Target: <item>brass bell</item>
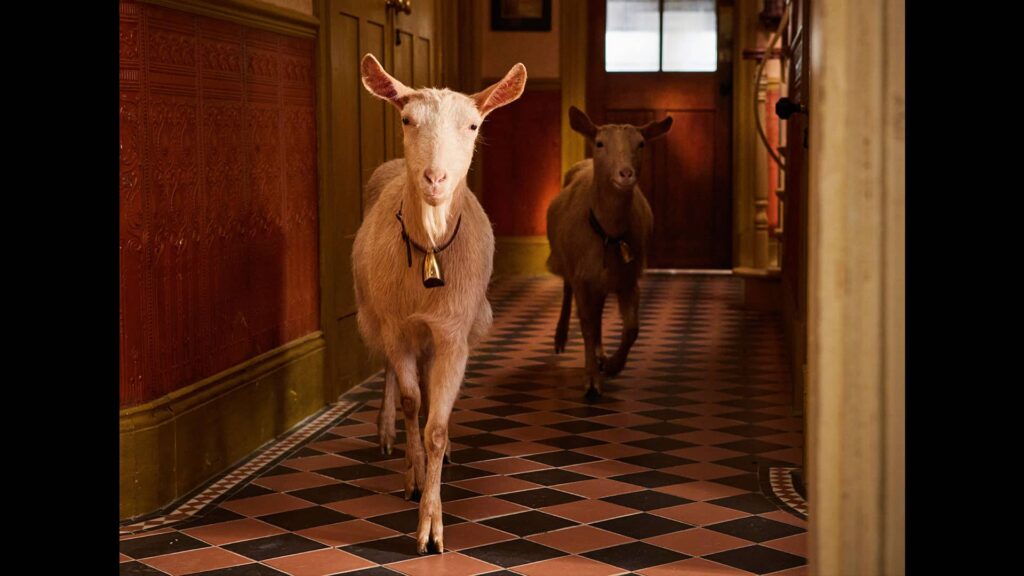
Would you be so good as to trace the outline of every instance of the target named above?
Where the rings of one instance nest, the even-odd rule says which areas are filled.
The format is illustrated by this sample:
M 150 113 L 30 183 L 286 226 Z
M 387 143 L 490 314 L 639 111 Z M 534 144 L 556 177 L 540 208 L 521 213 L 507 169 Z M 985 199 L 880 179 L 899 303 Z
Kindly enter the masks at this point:
M 633 257 L 630 249 L 628 245 L 625 241 L 620 241 L 619 244 L 620 252 L 623 262 L 627 264 L 631 263 L 633 261 Z
M 431 288 L 444 286 L 444 282 L 439 262 L 432 250 L 425 253 L 423 268 L 423 283 L 426 288 Z

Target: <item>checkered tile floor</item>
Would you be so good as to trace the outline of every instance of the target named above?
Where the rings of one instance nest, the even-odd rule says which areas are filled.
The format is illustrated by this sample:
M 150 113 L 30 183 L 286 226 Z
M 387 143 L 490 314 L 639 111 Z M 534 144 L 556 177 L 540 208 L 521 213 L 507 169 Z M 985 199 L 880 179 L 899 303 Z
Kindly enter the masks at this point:
M 452 418 L 453 462 L 444 468 L 442 492 L 446 553 L 420 557 L 415 551 L 416 504 L 402 500 L 403 452 L 384 457 L 377 448 L 375 426 L 381 381 L 378 375 L 343 397 L 357 405 L 273 467 L 225 495 L 198 516 L 180 524 L 121 537 L 120 575 L 312 576 L 333 575 L 523 574 L 528 575 L 806 574 L 806 521 L 781 509 L 761 493 L 759 478 L 771 468 L 801 466 L 801 422 L 793 417 L 779 316 L 740 309 L 739 280 L 726 276 L 647 276 L 643 281 L 641 333 L 622 375 L 605 381 L 604 396 L 591 403 L 582 396 L 582 341 L 575 320 L 565 355 L 553 355 L 553 337 L 561 296 L 560 280 L 551 277 L 514 279 L 492 287 L 495 327 L 470 360 L 465 384 Z M 604 345 L 610 351 L 617 345 L 620 324 L 615 306 L 607 306 Z

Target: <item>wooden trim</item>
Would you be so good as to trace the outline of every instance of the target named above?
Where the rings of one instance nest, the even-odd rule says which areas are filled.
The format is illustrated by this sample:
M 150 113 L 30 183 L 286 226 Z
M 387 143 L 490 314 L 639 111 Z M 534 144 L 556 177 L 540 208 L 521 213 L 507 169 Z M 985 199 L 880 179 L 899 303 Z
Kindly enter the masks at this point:
M 140 0 L 143 2 L 201 15 L 234 22 L 249 26 L 294 36 L 307 37 L 315 37 L 320 29 L 320 19 L 303 13 L 256 0 Z
M 584 1 L 566 1 L 560 3 L 559 18 L 560 49 L 561 113 L 561 170 L 564 175 L 572 165 L 586 158 L 586 139 L 571 129 L 568 109 L 573 105 L 587 112 L 586 96 L 587 88 L 588 45 L 588 3 Z
M 904 1 L 867 0 L 853 4 L 840 0 L 816 0 L 811 3 L 811 82 L 809 102 L 809 140 L 808 343 L 810 503 L 809 573 L 816 574 L 904 574 L 905 568 L 904 336 L 905 332 L 904 283 L 905 192 L 904 185 Z
M 546 262 L 550 253 L 550 249 L 547 237 L 543 235 L 537 236 L 499 236 L 495 238 L 494 270 L 492 274 L 492 279 L 526 275 L 541 275 L 549 273 L 546 266 Z
M 124 520 L 153 512 L 183 496 L 243 458 L 255 449 L 282 433 L 323 406 L 323 378 L 326 344 L 321 334 L 317 332 L 247 361 L 221 373 L 149 403 L 120 411 L 120 456 L 119 517 Z

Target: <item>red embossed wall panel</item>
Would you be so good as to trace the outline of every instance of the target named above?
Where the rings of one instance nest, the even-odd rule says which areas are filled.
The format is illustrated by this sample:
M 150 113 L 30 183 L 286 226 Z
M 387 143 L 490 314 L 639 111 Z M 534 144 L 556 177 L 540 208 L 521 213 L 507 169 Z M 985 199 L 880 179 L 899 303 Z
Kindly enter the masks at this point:
M 121 407 L 149 401 L 319 329 L 319 304 L 314 41 L 298 39 L 152 5 L 121 1 L 120 52 L 120 267 Z

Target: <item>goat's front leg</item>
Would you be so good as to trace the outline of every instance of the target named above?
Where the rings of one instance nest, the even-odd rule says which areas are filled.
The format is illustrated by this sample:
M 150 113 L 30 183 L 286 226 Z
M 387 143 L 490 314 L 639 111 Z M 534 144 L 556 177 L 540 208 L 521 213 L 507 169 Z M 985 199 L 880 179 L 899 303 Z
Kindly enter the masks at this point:
M 639 330 L 638 312 L 639 302 L 639 291 L 635 285 L 618 292 L 618 299 L 620 314 L 622 318 L 622 333 L 620 345 L 616 352 L 605 364 L 604 370 L 605 374 L 613 376 L 622 371 L 631 348 L 638 336 Z
M 386 455 L 392 455 L 396 434 L 395 420 L 396 416 L 396 399 L 398 388 L 395 372 L 390 362 L 385 365 L 385 376 L 383 396 L 378 418 L 378 433 L 381 452 Z
M 426 472 L 426 483 L 420 505 L 417 535 L 417 550 L 421 555 L 430 552 L 443 552 L 443 529 L 440 491 L 441 471 L 444 455 L 449 446 L 448 431 L 449 420 L 454 403 L 458 395 L 465 369 L 468 353 L 465 341 L 449 341 L 435 347 L 435 356 L 429 379 L 430 387 L 430 401 L 427 421 L 424 434 L 427 461 Z
M 584 384 L 586 396 L 593 397 L 601 395 L 602 376 L 597 364 L 596 346 L 599 342 L 599 336 L 595 336 L 595 331 L 599 329 L 599 321 L 601 310 L 597 305 L 598 298 L 587 286 L 574 286 L 574 292 L 585 348 L 585 375 Z
M 418 417 L 421 403 L 421 397 L 417 373 L 417 363 L 414 354 L 408 353 L 395 360 L 393 364 L 401 397 L 401 404 L 405 420 L 406 440 L 406 457 L 405 500 L 414 500 L 419 499 L 424 486 L 425 464 Z

